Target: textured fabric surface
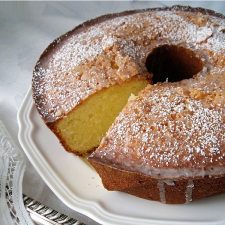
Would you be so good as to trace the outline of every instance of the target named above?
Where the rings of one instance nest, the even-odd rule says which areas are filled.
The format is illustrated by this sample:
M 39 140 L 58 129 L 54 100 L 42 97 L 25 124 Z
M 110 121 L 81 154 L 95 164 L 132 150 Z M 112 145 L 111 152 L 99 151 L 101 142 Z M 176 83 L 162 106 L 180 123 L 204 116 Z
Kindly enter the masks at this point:
M 191 2 L 176 1 L 172 2 L 150 2 L 129 1 L 125 2 L 0 2 L 0 25 L 1 29 L 0 36 L 0 62 L 1 67 L 0 78 L 0 118 L 9 130 L 16 142 L 18 129 L 16 118 L 16 114 L 24 96 L 31 84 L 32 72 L 34 66 L 41 53 L 47 46 L 51 42 L 57 37 L 85 20 L 104 14 L 132 9 L 165 6 L 170 6 L 174 4 L 189 5 L 196 7 L 203 7 L 212 9 L 225 14 L 225 6 L 224 2 L 217 2 L 213 1 L 209 2 L 199 2 L 195 1 Z M 28 163 L 23 183 L 23 192 L 29 196 L 63 213 L 89 224 L 96 224 L 95 222 L 73 211 L 63 204 L 58 199 L 45 184 L 29 162 Z M 0 161 L 0 167 L 4 165 Z
M 22 197 L 22 181 L 25 169 L 25 165 L 26 161 L 24 156 L 21 150 L 16 146 L 5 127 L 0 120 L 0 225 L 32 225 L 33 223 L 29 217 L 27 212 L 24 207 Z

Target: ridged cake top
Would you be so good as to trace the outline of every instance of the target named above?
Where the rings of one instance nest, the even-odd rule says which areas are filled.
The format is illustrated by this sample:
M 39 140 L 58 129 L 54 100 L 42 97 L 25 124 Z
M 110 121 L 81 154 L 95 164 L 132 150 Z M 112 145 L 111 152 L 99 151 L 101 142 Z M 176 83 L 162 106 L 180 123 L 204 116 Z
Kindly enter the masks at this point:
M 218 15 L 202 9 L 193 9 L 185 7 L 175 7 L 171 8 L 142 10 L 104 16 L 88 22 L 84 23 L 65 35 L 59 38 L 50 45 L 42 55 L 35 68 L 33 78 L 33 94 L 36 106 L 40 114 L 47 123 L 53 122 L 62 117 L 90 95 L 105 87 L 122 82 L 132 77 L 146 73 L 145 61 L 147 56 L 155 47 L 165 44 L 170 44 L 182 46 L 192 49 L 205 63 L 205 71 L 210 70 L 211 68 L 219 70 L 224 67 L 225 63 L 224 57 L 220 57 L 225 54 L 225 24 L 224 19 L 218 17 Z

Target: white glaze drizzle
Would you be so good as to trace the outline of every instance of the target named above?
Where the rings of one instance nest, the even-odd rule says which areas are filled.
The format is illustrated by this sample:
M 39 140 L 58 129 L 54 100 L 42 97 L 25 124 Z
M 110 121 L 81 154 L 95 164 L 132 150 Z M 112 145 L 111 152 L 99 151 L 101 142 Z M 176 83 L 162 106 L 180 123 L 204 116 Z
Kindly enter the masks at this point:
M 159 179 L 157 185 L 159 192 L 160 202 L 165 203 L 166 203 L 166 195 L 165 184 L 169 186 L 175 186 L 175 182 L 172 180 L 168 179 L 162 180 L 164 179 L 160 179 L 160 181 Z
M 163 180 L 159 180 L 157 184 L 157 186 L 159 190 L 159 192 L 160 202 L 165 203 L 166 203 L 165 188 L 165 184 Z
M 186 204 L 191 202 L 192 200 L 192 194 L 194 186 L 194 184 L 193 180 L 188 180 L 186 188 L 185 195 Z
M 173 180 L 164 180 L 164 183 L 170 186 L 175 186 L 175 184 Z

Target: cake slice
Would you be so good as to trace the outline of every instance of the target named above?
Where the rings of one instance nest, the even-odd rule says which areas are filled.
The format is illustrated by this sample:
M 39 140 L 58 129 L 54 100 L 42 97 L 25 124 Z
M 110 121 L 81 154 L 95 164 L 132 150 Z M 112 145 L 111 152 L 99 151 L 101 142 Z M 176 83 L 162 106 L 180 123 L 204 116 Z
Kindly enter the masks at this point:
M 141 90 L 148 84 L 148 80 L 144 79 L 133 78 L 121 84 L 117 84 L 110 87 L 102 90 L 96 93 L 91 96 L 86 100 L 79 105 L 62 119 L 56 122 L 52 128 L 63 143 L 66 149 L 75 153 L 79 155 L 85 155 L 99 146 L 100 141 L 119 113 L 127 102 L 130 95 L 132 94 L 136 95 Z
M 209 75 L 199 81 L 190 80 L 174 83 L 166 83 L 147 86 L 140 94 L 139 96 L 130 101 L 116 119 L 99 146 L 89 157 L 89 161 L 94 167 L 99 174 L 105 187 L 109 190 L 126 192 L 143 198 L 160 201 L 166 203 L 187 203 L 195 199 L 201 198 L 225 191 L 224 162 L 225 153 L 224 152 L 224 109 L 225 99 L 223 75 L 213 76 Z M 206 89 L 207 83 L 211 84 Z

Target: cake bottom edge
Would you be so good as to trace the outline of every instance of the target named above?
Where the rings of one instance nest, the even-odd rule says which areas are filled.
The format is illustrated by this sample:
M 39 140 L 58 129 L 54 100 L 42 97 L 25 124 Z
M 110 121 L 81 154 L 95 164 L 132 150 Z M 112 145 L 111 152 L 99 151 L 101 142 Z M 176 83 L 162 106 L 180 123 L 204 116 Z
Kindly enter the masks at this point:
M 157 201 L 168 204 L 182 204 L 189 203 L 195 200 L 200 199 L 222 193 L 225 193 L 225 175 L 219 176 L 220 177 L 213 176 L 209 177 L 209 176 L 194 178 L 196 177 L 191 178 L 169 179 L 158 179 L 135 172 L 133 172 L 122 170 L 103 164 L 92 159 L 88 160 L 95 169 L 101 178 L 104 186 L 107 190 L 112 191 L 118 191 L 123 192 L 145 199 Z

